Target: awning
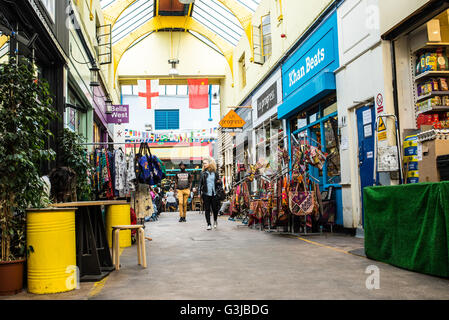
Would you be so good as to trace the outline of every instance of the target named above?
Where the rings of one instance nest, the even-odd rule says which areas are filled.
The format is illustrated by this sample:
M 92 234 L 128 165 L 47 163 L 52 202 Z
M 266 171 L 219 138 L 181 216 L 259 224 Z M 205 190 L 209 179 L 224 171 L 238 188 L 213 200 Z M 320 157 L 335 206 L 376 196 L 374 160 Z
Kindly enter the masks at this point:
M 384 40 L 394 40 L 400 36 L 408 33 L 412 31 L 418 27 L 426 23 L 430 20 L 444 11 L 449 8 L 448 0 L 437 0 L 429 2 L 429 3 L 406 18 L 391 29 L 383 34 L 382 34 L 381 38 Z
M 320 100 L 332 92 L 336 90 L 336 82 L 334 72 L 323 72 L 322 74 L 318 75 L 299 88 L 286 99 L 285 99 L 283 104 L 278 107 L 278 119 L 287 119 L 310 105 Z

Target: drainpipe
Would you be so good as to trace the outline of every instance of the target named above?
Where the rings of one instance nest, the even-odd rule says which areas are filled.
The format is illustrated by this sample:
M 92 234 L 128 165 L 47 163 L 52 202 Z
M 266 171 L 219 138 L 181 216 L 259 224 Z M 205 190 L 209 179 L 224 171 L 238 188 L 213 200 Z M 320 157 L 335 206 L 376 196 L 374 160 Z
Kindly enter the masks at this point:
M 394 40 L 391 40 L 390 43 L 391 52 L 392 66 L 392 78 L 393 94 L 394 112 L 398 120 L 398 125 L 397 123 L 398 128 L 399 136 L 400 134 L 399 140 L 402 141 L 401 136 L 400 124 L 399 111 L 398 95 L 397 84 L 396 62 L 396 56 L 395 49 Z

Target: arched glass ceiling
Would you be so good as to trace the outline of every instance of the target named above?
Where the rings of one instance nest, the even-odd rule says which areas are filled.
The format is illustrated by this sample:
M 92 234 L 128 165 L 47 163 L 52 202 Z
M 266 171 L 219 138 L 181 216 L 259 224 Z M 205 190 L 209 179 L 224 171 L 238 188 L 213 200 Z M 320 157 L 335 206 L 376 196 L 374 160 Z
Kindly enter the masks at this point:
M 202 35 L 194 31 L 190 30 L 188 32 L 193 35 L 193 36 L 207 45 L 211 48 L 216 51 L 220 54 L 223 55 L 223 54 L 217 46 L 211 41 Z
M 196 0 L 193 10 L 192 17 L 199 22 L 235 46 L 240 39 L 244 31 L 237 18 L 224 6 L 216 0 Z
M 193 5 L 193 9 L 191 14 L 192 18 L 196 20 L 202 24 L 234 46 L 238 43 L 244 32 L 243 28 L 238 20 L 233 13 L 229 10 L 218 0 L 196 0 Z M 112 34 L 112 39 L 113 45 L 119 41 L 148 21 L 154 17 L 155 7 L 156 1 L 165 1 L 163 0 L 135 0 L 120 16 L 113 27 Z M 255 11 L 261 0 L 234 0 L 251 12 Z M 100 0 L 102 9 L 106 9 L 117 0 Z

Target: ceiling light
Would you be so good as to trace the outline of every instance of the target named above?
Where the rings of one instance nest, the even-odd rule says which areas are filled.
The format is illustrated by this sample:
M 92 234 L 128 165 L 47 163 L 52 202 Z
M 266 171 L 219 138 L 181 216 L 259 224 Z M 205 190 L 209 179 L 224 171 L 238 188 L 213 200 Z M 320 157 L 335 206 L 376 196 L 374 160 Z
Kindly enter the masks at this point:
M 177 0 L 182 4 L 193 4 L 194 2 L 194 0 Z
M 179 71 L 175 68 L 171 68 L 169 71 L 169 75 L 172 76 L 174 76 L 179 75 Z
M 180 62 L 179 61 L 178 59 L 171 59 L 167 61 L 169 62 L 167 63 L 171 64 L 171 69 L 169 71 L 169 75 L 172 76 L 179 75 L 179 71 L 176 69 L 176 65 Z

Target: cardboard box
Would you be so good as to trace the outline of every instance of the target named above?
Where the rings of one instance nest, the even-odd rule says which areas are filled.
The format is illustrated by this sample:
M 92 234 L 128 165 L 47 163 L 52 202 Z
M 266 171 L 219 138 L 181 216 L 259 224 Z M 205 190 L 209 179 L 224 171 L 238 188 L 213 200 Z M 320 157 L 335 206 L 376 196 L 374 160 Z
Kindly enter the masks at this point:
M 429 42 L 439 42 L 443 41 L 441 39 L 440 20 L 438 19 L 432 19 L 434 20 L 430 20 L 427 24 L 427 28 L 428 38 Z
M 440 178 L 437 167 L 437 157 L 441 155 L 445 155 L 449 154 L 449 140 L 434 139 L 436 140 L 431 140 L 422 142 L 422 161 L 419 161 L 418 165 L 419 175 L 419 182 L 440 182 Z
M 431 125 L 422 125 L 420 129 L 421 132 L 424 132 L 429 131 L 435 128 Z

